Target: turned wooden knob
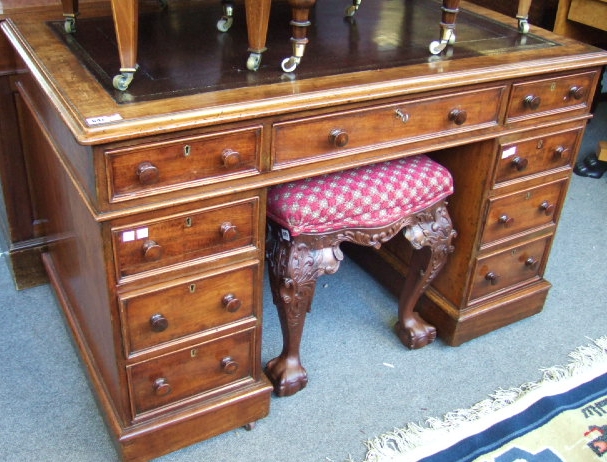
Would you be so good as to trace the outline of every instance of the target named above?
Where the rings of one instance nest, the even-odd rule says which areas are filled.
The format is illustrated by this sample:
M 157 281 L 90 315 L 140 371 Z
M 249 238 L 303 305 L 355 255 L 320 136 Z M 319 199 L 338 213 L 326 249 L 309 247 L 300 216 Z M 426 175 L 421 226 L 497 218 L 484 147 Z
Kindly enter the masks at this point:
M 230 222 L 224 222 L 220 227 L 220 232 L 224 240 L 230 240 L 235 238 L 237 234 L 237 227 Z
M 166 378 L 159 378 L 154 381 L 153 386 L 153 390 L 156 396 L 165 396 L 172 392 L 172 388 Z
M 531 269 L 536 269 L 539 263 L 539 261 L 534 257 L 529 257 L 529 258 L 525 260 L 525 266 Z
M 543 201 L 540 205 L 540 210 L 544 212 L 546 216 L 550 216 L 554 213 L 555 209 L 555 205 L 550 203 L 547 201 Z
M 526 169 L 528 165 L 528 161 L 527 159 L 522 157 L 517 156 L 512 159 L 511 164 L 518 171 L 522 171 Z
M 461 125 L 465 123 L 467 119 L 467 113 L 465 110 L 461 109 L 455 109 L 451 110 L 448 117 L 450 121 L 454 122 L 457 125 Z
M 486 274 L 485 279 L 491 283 L 491 285 L 496 285 L 498 282 L 500 276 L 497 274 L 493 272 L 490 272 Z
M 221 362 L 221 367 L 224 372 L 228 374 L 234 374 L 239 368 L 239 364 L 232 358 L 228 356 L 228 357 L 223 358 Z
M 336 147 L 340 148 L 344 147 L 348 144 L 349 140 L 349 135 L 345 130 L 339 129 L 332 129 L 329 135 L 329 139 L 330 143 Z
M 241 163 L 241 157 L 240 153 L 231 149 L 225 149 L 222 153 L 221 157 L 224 167 L 229 168 L 233 168 L 239 166 Z
M 515 219 L 505 214 L 503 215 L 501 215 L 498 220 L 499 223 L 504 225 L 504 227 L 509 228 L 513 223 L 514 225 Z
M 586 91 L 584 87 L 578 86 L 572 86 L 569 91 L 569 95 L 576 100 L 580 100 L 584 98 L 586 94 Z
M 554 159 L 559 160 L 557 159 L 562 159 L 566 157 L 566 153 L 568 150 L 569 149 L 563 146 L 560 146 L 556 148 L 554 152 Z
M 138 177 L 140 184 L 144 185 L 148 185 L 153 184 L 157 182 L 159 177 L 159 171 L 157 167 L 150 162 L 146 161 L 139 164 L 136 173 Z
M 168 325 L 168 321 L 161 313 L 157 313 L 152 316 L 151 317 L 149 321 L 152 329 L 155 332 L 161 332 L 167 329 Z
M 524 98 L 523 102 L 526 108 L 534 110 L 538 109 L 541 103 L 541 99 L 539 96 L 533 95 L 529 95 Z
M 163 250 L 162 246 L 161 246 L 152 240 L 145 240 L 142 247 L 144 258 L 147 261 L 155 261 L 159 260 L 162 256 Z
M 222 303 L 224 307 L 227 311 L 232 313 L 236 312 L 241 308 L 242 304 L 241 300 L 236 297 L 235 295 L 230 293 L 231 294 L 226 294 L 222 299 Z

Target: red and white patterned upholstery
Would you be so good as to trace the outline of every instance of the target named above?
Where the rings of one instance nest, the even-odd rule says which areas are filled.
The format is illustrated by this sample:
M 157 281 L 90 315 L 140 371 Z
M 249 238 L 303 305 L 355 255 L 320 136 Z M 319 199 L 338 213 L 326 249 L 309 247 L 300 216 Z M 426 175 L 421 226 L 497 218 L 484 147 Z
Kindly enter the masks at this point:
M 424 155 L 418 155 L 411 157 L 389 161 L 287 183 L 270 188 L 268 197 L 267 214 L 274 221 L 290 231 L 292 236 L 310 233 L 322 233 L 352 228 L 371 228 L 385 226 L 401 218 L 426 208 L 453 193 L 453 178 L 447 169 Z

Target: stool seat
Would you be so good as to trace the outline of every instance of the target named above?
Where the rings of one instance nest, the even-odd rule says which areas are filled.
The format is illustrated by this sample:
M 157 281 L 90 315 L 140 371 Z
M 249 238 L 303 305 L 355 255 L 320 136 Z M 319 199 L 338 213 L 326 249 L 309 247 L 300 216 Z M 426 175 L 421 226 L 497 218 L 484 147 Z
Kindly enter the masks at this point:
M 335 273 L 344 257 L 339 244 L 346 242 L 378 248 L 401 231 L 414 249 L 428 249 L 414 252 L 408 265 L 408 273 L 398 302 L 398 321 L 394 327 L 402 343 L 410 348 L 421 348 L 436 339 L 436 329 L 414 312 L 416 304 L 425 289 L 443 267 L 448 254 L 454 250 L 451 242 L 455 235 L 447 209 L 445 200 L 454 191 L 453 179 L 448 170 L 425 155 L 389 161 L 287 183 L 269 188 L 267 205 L 268 227 L 266 251 L 273 300 L 278 310 L 283 336 L 283 348 L 281 354 L 266 364 L 266 372 L 278 396 L 292 395 L 306 386 L 308 378 L 300 357 L 300 347 L 306 313 L 310 311 L 317 280 L 321 275 Z
M 276 186 L 270 189 L 267 204 L 267 216 L 291 232 L 292 236 L 307 233 L 322 233 L 355 227 L 377 227 L 387 225 L 406 215 L 422 210 L 453 193 L 453 180 L 447 169 L 424 155 L 384 162 L 297 181 Z

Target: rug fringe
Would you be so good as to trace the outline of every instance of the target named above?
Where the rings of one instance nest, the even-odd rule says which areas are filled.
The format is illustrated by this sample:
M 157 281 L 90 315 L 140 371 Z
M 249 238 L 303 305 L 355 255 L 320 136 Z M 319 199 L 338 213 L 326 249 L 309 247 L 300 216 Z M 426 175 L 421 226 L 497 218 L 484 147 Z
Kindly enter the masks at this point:
M 452 432 L 465 423 L 477 420 L 493 413 L 514 403 L 530 392 L 548 383 L 554 383 L 585 373 L 600 364 L 607 364 L 607 335 L 594 340 L 590 339 L 592 343 L 578 348 L 569 354 L 571 360 L 566 366 L 557 366 L 541 369 L 541 380 L 534 382 L 527 382 L 520 386 L 507 389 L 499 389 L 487 398 L 474 405 L 469 409 L 459 409 L 448 413 L 442 418 L 429 418 L 423 423 L 409 423 L 403 428 L 397 428 L 392 431 L 366 442 L 368 452 L 364 462 L 385 462 L 394 461 L 397 456 L 401 460 L 409 452 L 430 442 L 436 437 L 436 431 Z

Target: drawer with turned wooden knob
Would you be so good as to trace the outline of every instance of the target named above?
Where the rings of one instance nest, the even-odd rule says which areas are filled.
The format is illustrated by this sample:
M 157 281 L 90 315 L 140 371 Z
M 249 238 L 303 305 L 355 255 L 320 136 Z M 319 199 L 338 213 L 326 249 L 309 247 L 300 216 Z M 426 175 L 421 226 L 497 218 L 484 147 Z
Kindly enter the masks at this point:
M 255 373 L 252 360 L 255 346 L 255 329 L 249 329 L 210 341 L 197 344 L 154 358 L 127 366 L 127 373 L 131 395 L 131 401 L 135 418 L 146 412 L 165 406 L 187 404 L 190 400 L 200 398 L 209 398 L 213 392 L 228 392 L 230 387 L 234 388 L 253 383 Z
M 321 158 L 339 157 L 348 153 L 365 151 L 378 148 L 398 146 L 423 139 L 442 137 L 449 138 L 455 133 L 496 126 L 499 121 L 499 112 L 506 87 L 498 86 L 480 90 L 462 91 L 435 97 L 400 101 L 300 119 L 283 121 L 274 124 L 273 129 L 272 157 L 273 169 L 285 168 L 295 163 L 318 161 Z
M 569 111 L 580 108 L 586 113 L 589 105 L 589 98 L 594 92 L 594 83 L 597 75 L 595 71 L 577 74 L 571 74 L 560 77 L 554 77 L 523 82 L 513 84 L 507 114 L 507 123 L 525 119 L 554 114 L 556 112 Z
M 472 285 L 469 299 L 472 303 L 477 300 L 503 290 L 510 289 L 514 286 L 527 284 L 540 277 L 546 262 L 552 235 L 523 243 L 485 256 L 477 260 L 472 281 Z
M 554 226 L 556 222 L 556 211 L 560 209 L 566 186 L 566 180 L 558 180 L 547 184 L 506 195 L 490 199 L 486 222 L 482 238 L 483 245 L 510 238 L 515 235 L 539 228 Z
M 165 211 L 129 217 L 124 225 L 117 219 L 111 231 L 118 279 L 131 275 L 212 256 L 216 258 L 222 254 L 251 251 L 256 251 L 259 244 L 259 221 L 260 199 L 259 195 L 231 202 L 227 196 L 223 204 L 215 206 L 205 206 L 204 202 L 181 208 L 174 207 Z
M 126 358 L 144 350 L 214 330 L 229 329 L 236 325 L 252 324 L 256 323 L 254 310 L 258 288 L 262 281 L 261 266 L 257 260 L 253 260 L 217 270 L 192 278 L 182 278 L 142 289 L 129 291 L 124 294 L 119 294 L 120 313 L 125 334 L 123 338 Z
M 105 156 L 108 175 L 109 198 L 111 202 L 122 201 L 183 188 L 260 174 L 260 157 L 261 127 L 255 126 L 247 128 L 209 134 L 186 136 L 177 140 L 166 140 L 132 147 L 128 146 L 105 150 Z
M 495 179 L 496 184 L 525 177 L 555 169 L 572 166 L 573 158 L 582 131 L 582 127 L 568 131 L 551 133 L 538 137 L 533 137 L 513 142 L 500 142 L 499 160 L 497 167 Z

